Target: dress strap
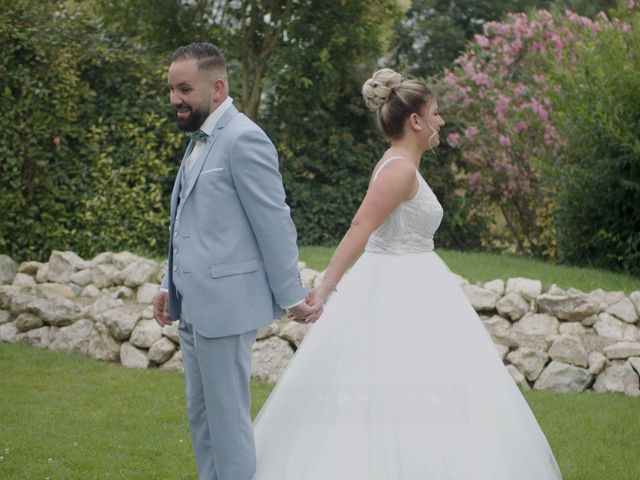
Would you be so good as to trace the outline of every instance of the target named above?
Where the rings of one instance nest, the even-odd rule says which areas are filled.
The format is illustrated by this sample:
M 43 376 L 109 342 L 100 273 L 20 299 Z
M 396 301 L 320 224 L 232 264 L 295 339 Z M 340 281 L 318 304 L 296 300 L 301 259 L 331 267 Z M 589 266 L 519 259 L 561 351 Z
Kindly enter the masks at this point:
M 403 158 L 405 157 L 399 156 L 395 156 L 387 159 L 382 163 L 376 172 L 373 178 L 371 183 L 373 183 L 378 177 L 384 167 L 391 161 L 395 159 Z

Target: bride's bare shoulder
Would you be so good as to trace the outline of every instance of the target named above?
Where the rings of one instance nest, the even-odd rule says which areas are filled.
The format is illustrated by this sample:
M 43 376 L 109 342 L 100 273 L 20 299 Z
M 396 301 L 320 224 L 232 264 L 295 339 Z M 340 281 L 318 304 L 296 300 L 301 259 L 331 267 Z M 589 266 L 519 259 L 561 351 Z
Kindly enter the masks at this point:
M 385 177 L 392 177 L 396 179 L 408 178 L 415 175 L 416 169 L 415 165 L 405 157 L 400 155 L 387 155 L 385 154 L 377 163 L 372 172 L 371 176 L 370 185 L 382 175 L 386 171 Z

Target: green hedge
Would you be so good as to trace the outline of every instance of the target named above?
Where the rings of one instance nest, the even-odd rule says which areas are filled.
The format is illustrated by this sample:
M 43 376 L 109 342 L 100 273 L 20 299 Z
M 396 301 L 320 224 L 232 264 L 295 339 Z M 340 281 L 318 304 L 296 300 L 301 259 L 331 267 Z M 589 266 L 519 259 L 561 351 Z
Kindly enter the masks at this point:
M 572 263 L 625 271 L 640 276 L 640 13 L 633 14 L 625 16 L 625 20 L 631 22 L 630 28 L 612 29 L 584 42 L 579 53 L 581 58 L 570 75 L 558 75 L 557 81 L 561 87 L 554 100 L 562 112 L 558 119 L 559 127 L 568 142 L 565 161 L 557 174 L 558 207 L 557 214 L 558 244 L 562 260 Z
M 31 0 L 18 0 L 0 10 L 0 39 L 4 48 L 0 56 L 0 94 L 4 109 L 0 122 L 0 176 L 2 180 L 0 207 L 4 217 L 0 227 L 0 250 L 18 259 L 45 259 L 52 249 L 71 249 L 88 256 L 105 249 L 116 250 L 128 248 L 151 251 L 163 251 L 166 237 L 168 194 L 173 173 L 177 169 L 182 137 L 172 124 L 164 81 L 166 60 L 141 54 L 135 47 L 101 31 L 99 24 L 78 13 L 70 12 L 63 2 L 42 2 Z

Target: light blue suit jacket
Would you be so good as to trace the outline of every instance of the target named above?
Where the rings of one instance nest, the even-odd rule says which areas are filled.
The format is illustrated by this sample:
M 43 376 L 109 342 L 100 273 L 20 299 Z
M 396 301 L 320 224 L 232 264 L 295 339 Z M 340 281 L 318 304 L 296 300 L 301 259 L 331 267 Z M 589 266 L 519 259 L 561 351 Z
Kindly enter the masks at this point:
M 174 321 L 184 314 L 199 334 L 211 338 L 238 334 L 264 326 L 283 314 L 282 306 L 293 305 L 306 297 L 306 292 L 297 267 L 298 254 L 295 229 L 287 206 L 275 148 L 264 132 L 246 116 L 231 105 L 221 117 L 201 154 L 192 167 L 188 181 L 183 180 L 184 161 L 195 145 L 192 141 L 184 156 L 172 193 L 168 269 L 161 285 L 168 290 L 170 315 Z

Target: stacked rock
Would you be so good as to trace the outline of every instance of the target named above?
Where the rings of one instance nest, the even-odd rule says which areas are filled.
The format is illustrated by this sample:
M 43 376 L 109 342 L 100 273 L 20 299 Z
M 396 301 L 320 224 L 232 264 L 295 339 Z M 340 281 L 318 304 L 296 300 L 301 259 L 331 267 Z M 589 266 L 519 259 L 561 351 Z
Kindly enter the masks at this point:
M 462 288 L 483 321 L 511 375 L 522 389 L 550 390 L 566 392 L 578 392 L 589 389 L 601 392 L 618 392 L 640 397 L 639 381 L 640 367 L 640 332 L 638 325 L 640 310 L 640 290 L 626 296 L 624 292 L 606 292 L 600 289 L 588 293 L 572 288 L 565 290 L 553 285 L 544 292 L 540 281 L 522 278 L 512 278 L 506 281 L 496 280 L 481 285 L 470 285 L 462 278 Z
M 128 252 L 102 253 L 91 260 L 85 260 L 72 252 L 53 251 L 47 263 L 25 262 L 19 265 L 6 255 L 0 255 L 0 341 L 25 343 L 36 347 L 88 356 L 101 361 L 118 362 L 127 367 L 183 371 L 176 324 L 161 328 L 153 319 L 151 303 L 167 265 Z M 608 292 L 600 289 L 587 293 L 572 288 L 565 290 L 553 285 L 545 291 L 539 280 L 521 278 L 501 279 L 473 285 L 460 276 L 459 283 L 484 324 L 514 381 L 523 389 L 551 390 L 565 392 L 577 392 L 589 389 L 599 392 L 617 392 L 640 397 L 640 293 Z M 282 318 L 259 330 L 253 353 L 252 377 L 275 383 L 310 327 Z M 323 275 L 300 263 L 301 274 L 308 287 L 318 285 Z

